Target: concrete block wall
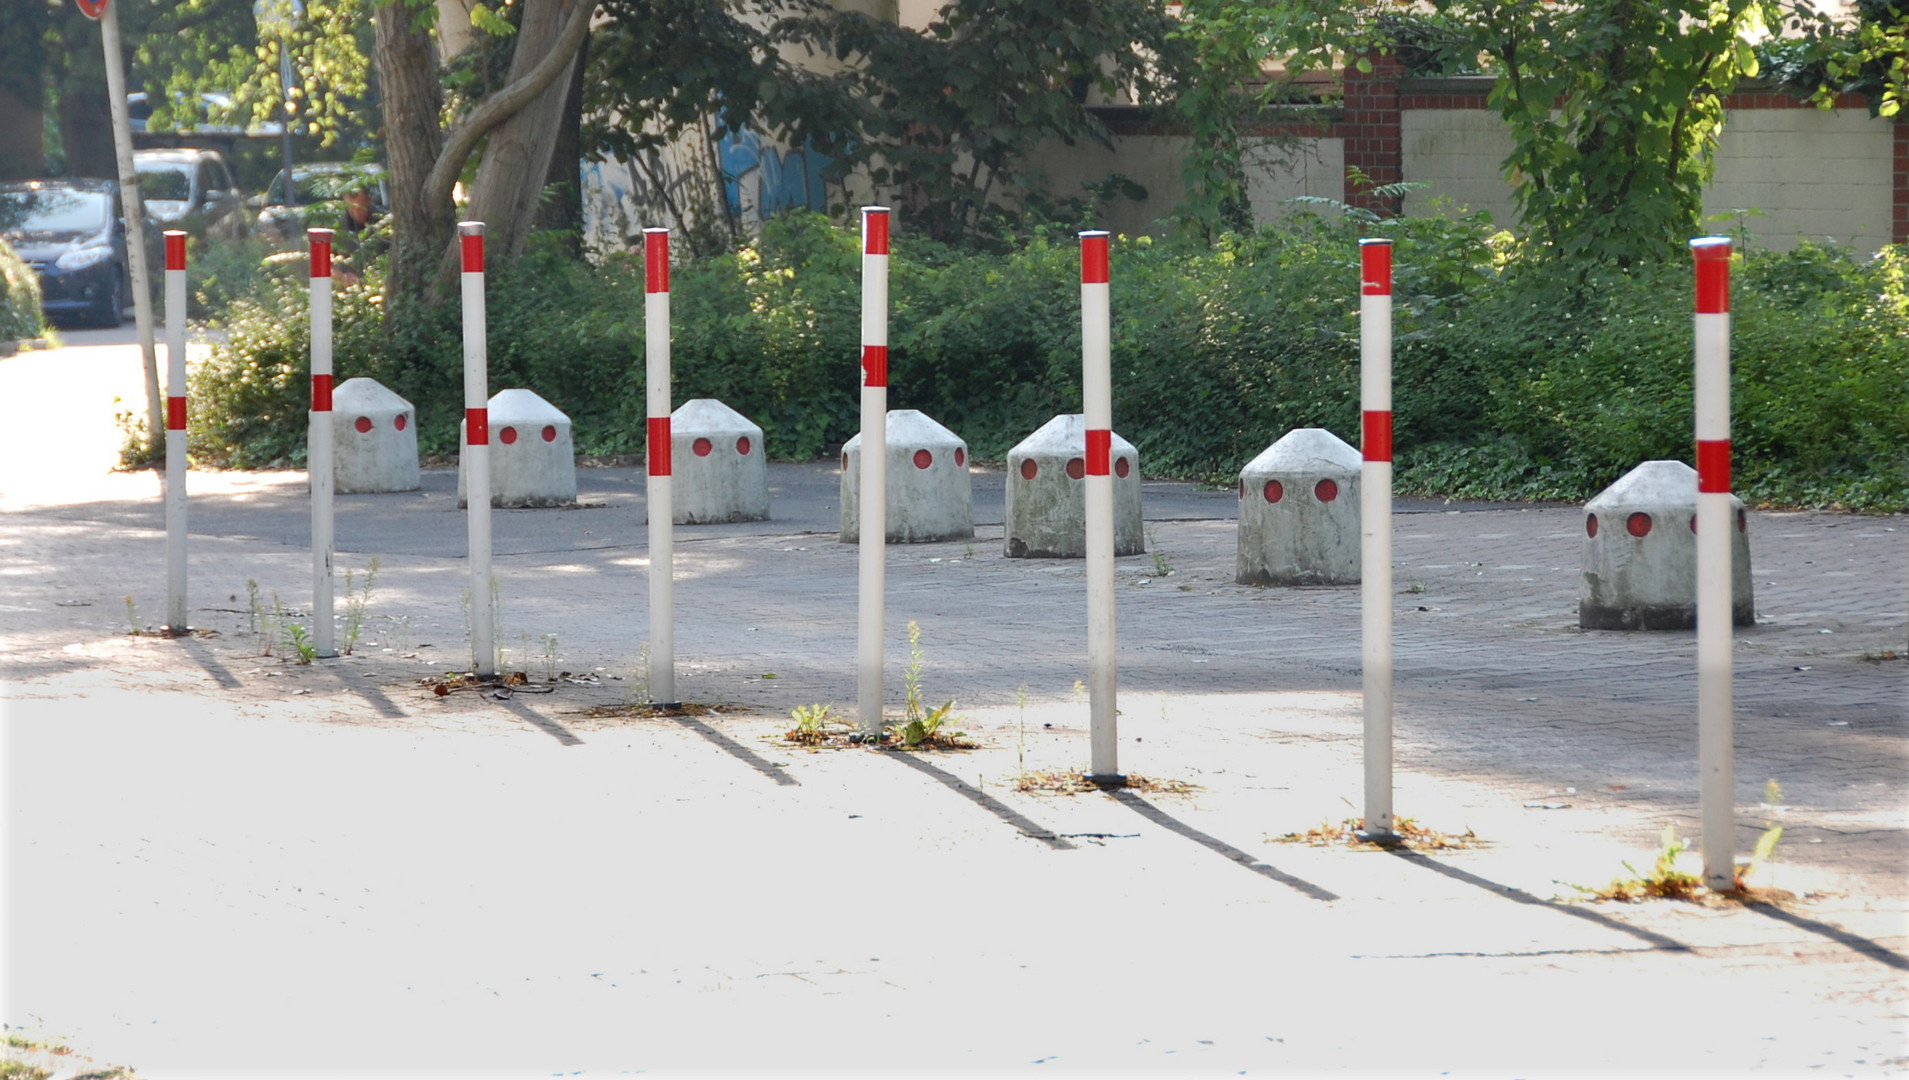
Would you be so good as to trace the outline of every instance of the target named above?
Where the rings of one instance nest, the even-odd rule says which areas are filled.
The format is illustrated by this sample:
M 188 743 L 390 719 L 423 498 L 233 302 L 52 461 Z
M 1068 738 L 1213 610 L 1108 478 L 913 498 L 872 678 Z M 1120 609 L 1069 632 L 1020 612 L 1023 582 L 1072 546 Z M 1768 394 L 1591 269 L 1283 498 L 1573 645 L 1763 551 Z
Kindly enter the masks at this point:
M 1716 151 L 1716 171 L 1704 199 L 1706 216 L 1754 207 L 1767 216 L 1746 219 L 1753 246 L 1790 249 L 1803 240 L 1832 241 L 1869 253 L 1891 241 L 1894 190 L 1901 176 L 1892 176 L 1893 137 L 1902 126 L 1872 119 L 1864 108 L 1816 109 L 1783 94 L 1738 94 L 1726 99 L 1726 123 Z M 1719 231 L 1735 230 L 1734 220 L 1716 223 Z M 1757 103 L 1745 108 L 1738 98 Z
M 1516 228 L 1516 204 L 1501 165 L 1511 149 L 1511 137 L 1489 106 L 1490 77 L 1410 78 L 1382 57 L 1369 75 L 1346 73 L 1344 106 L 1324 124 L 1285 124 L 1270 110 L 1258 129 L 1263 147 L 1279 132 L 1300 137 L 1298 154 L 1248 153 L 1248 193 L 1256 220 L 1263 225 L 1297 209 L 1284 203 L 1295 195 L 1325 196 L 1385 213 L 1486 210 L 1500 227 Z M 1707 215 L 1754 207 L 1764 215 L 1747 219 L 1755 245 L 1784 251 L 1804 239 L 1831 239 L 1869 252 L 1889 242 L 1909 242 L 1909 123 L 1871 118 L 1860 99 L 1845 97 L 1834 110 L 1820 110 L 1790 95 L 1748 88 L 1725 99 L 1726 121 L 1717 151 L 1717 172 L 1705 199 Z M 1095 109 L 1114 135 L 1114 146 L 1046 144 L 1027 163 L 1061 194 L 1080 194 L 1081 186 L 1120 172 L 1149 189 L 1147 201 L 1115 200 L 1103 225 L 1119 233 L 1157 233 L 1185 192 L 1179 169 L 1188 142 L 1184 128 L 1169 114 L 1131 107 L 1107 106 Z M 1390 206 L 1347 181 L 1346 168 L 1359 167 L 1373 184 L 1418 180 L 1432 185 Z M 1735 221 L 1719 221 L 1716 231 L 1733 231 Z

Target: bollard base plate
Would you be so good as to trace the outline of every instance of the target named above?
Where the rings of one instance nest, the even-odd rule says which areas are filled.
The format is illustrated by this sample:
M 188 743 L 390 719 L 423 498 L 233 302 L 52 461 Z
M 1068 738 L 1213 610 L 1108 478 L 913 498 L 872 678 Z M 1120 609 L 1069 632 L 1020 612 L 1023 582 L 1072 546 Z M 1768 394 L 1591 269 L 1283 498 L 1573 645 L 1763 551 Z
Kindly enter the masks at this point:
M 1128 777 L 1123 774 L 1085 774 L 1086 779 L 1102 790 L 1122 789 L 1128 785 Z
M 1355 829 L 1352 834 L 1360 841 L 1384 848 L 1401 848 L 1406 846 L 1402 837 L 1397 832 L 1384 832 L 1362 829 Z

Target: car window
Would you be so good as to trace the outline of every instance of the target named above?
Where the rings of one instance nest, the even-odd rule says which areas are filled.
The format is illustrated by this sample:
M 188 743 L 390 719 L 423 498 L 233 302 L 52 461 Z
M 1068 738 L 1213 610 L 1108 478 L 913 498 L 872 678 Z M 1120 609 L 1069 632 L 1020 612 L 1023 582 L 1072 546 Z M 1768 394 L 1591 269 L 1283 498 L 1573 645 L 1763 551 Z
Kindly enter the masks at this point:
M 223 190 L 230 189 L 234 186 L 230 174 L 223 161 L 211 161 L 212 178 L 215 186 Z
M 190 198 L 191 189 L 189 177 L 185 167 L 177 165 L 164 165 L 139 169 L 140 196 L 145 199 L 183 201 Z
M 18 223 L 11 226 L 22 231 L 80 231 L 99 230 L 105 228 L 109 214 L 109 198 L 104 192 L 89 192 L 64 189 L 46 189 L 38 191 L 18 191 L 0 192 L 0 202 L 6 202 L 6 212 L 0 215 L 0 220 Z

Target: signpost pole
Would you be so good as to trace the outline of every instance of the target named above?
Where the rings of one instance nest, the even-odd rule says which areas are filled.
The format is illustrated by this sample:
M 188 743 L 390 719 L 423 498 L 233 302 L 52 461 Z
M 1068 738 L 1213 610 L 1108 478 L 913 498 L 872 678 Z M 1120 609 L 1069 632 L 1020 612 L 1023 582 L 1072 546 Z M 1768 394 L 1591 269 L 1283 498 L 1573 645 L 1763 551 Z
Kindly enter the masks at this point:
M 100 22 L 123 217 L 126 226 L 130 281 L 138 337 L 142 350 L 149 409 L 148 445 L 157 449 L 165 428 L 154 339 L 154 326 L 143 224 L 143 213 L 134 161 L 117 11 L 108 1 L 100 0 L 95 4 L 80 3 L 81 12 Z

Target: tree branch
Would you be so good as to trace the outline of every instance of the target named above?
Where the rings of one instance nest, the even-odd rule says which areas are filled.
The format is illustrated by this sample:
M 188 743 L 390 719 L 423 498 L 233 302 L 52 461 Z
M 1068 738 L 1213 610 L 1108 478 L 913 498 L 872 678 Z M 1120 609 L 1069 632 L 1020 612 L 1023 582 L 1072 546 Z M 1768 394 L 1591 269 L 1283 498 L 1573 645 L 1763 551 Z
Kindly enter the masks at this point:
M 447 204 L 451 202 L 456 182 L 466 162 L 482 138 L 516 113 L 550 86 L 574 58 L 588 31 L 597 0 L 578 0 L 578 5 L 548 54 L 523 78 L 487 97 L 446 135 L 444 145 L 425 182 L 425 197 L 428 203 Z

